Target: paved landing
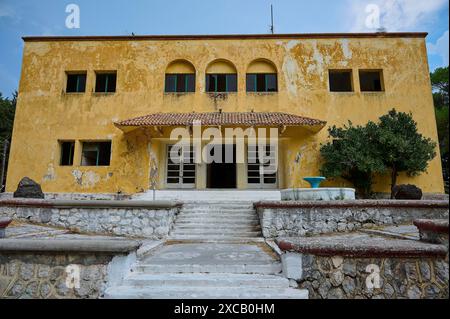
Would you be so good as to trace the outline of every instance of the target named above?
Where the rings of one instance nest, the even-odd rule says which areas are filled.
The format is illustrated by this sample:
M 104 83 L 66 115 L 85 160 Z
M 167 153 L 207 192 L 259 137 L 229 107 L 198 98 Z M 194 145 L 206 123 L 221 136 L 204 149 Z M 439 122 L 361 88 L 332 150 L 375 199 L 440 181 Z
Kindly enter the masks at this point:
M 143 259 L 141 263 L 146 263 L 166 265 L 183 265 L 187 263 L 200 265 L 205 264 L 218 263 L 226 265 L 234 264 L 237 262 L 244 262 L 247 264 L 263 264 L 278 261 L 272 254 L 268 253 L 268 249 L 264 247 L 265 244 L 260 245 L 256 244 L 230 244 L 208 243 L 198 243 L 196 244 L 180 244 L 166 245 L 156 251 L 149 257 Z

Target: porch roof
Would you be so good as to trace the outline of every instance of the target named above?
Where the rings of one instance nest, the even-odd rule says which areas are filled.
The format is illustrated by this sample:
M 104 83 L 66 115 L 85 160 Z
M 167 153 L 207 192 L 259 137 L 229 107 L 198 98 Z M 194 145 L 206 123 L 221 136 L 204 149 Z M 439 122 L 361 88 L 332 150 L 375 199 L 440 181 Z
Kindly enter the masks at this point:
M 203 126 L 229 125 L 260 126 L 262 125 L 273 126 L 299 126 L 322 127 L 326 126 L 326 121 L 286 113 L 274 112 L 214 112 L 212 113 L 157 113 L 131 119 L 121 121 L 113 123 L 119 128 L 130 127 L 172 126 L 189 126 L 193 125 L 195 121 L 200 121 Z

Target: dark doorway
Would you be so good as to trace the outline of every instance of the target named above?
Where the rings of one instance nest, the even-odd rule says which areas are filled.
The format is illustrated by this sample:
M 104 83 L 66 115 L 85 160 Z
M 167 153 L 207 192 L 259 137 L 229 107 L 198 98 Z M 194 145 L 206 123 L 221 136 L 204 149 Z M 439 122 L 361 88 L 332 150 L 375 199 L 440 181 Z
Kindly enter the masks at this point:
M 207 188 L 212 189 L 233 189 L 237 188 L 237 176 L 236 153 L 236 149 L 235 145 L 221 145 L 222 153 L 222 163 L 215 163 L 208 164 L 207 171 Z M 232 157 L 232 162 L 227 164 L 226 158 L 231 159 Z M 210 154 L 213 156 L 214 154 L 214 150 L 211 150 Z M 226 155 L 228 151 L 228 155 Z

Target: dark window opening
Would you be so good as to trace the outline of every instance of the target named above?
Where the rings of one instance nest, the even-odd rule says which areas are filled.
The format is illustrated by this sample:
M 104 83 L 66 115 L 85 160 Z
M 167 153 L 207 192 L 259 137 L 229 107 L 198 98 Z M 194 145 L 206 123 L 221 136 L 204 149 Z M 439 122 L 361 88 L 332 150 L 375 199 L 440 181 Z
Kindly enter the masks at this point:
M 60 152 L 61 150 L 60 165 L 63 166 L 72 166 L 73 164 L 74 154 L 75 142 L 71 141 L 73 142 L 60 142 Z
M 384 90 L 383 85 L 382 76 L 382 72 L 380 71 L 360 71 L 359 74 L 361 91 L 364 92 L 380 92 Z
M 81 166 L 109 166 L 111 157 L 111 142 L 84 142 L 83 144 Z
M 195 74 L 166 74 L 165 85 L 165 93 L 180 93 L 195 92 Z
M 247 92 L 276 92 L 278 91 L 277 80 L 277 74 L 247 74 Z
M 226 92 L 237 92 L 237 74 L 206 74 L 206 91 L 215 93 Z
M 95 92 L 100 93 L 111 93 L 116 92 L 116 86 L 117 74 L 115 73 L 97 73 L 96 78 L 96 87 Z
M 329 79 L 330 91 L 333 92 L 351 92 L 353 91 L 352 80 L 352 71 L 333 70 L 329 70 Z
M 67 80 L 66 93 L 81 93 L 85 92 L 86 84 L 86 73 L 82 73 L 78 74 L 67 74 Z

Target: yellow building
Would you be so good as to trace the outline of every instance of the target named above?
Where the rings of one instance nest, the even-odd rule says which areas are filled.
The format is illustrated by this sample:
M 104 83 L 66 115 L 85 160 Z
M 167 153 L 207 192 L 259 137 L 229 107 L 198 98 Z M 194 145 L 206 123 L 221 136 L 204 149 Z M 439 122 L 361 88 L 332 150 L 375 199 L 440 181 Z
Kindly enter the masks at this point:
M 147 191 L 154 186 L 158 189 L 280 189 L 307 186 L 302 177 L 318 175 L 320 166 L 319 146 L 328 140 L 327 126 L 341 126 L 350 120 L 355 124 L 364 124 L 385 114 L 391 109 L 412 113 L 421 133 L 437 141 L 437 136 L 424 33 L 376 33 L 372 34 L 306 34 L 284 35 L 58 37 L 26 37 L 7 183 L 7 191 L 14 191 L 21 178 L 28 176 L 41 184 L 44 192 L 71 193 L 116 193 L 133 194 Z M 194 120 L 202 120 L 202 129 L 216 127 L 224 131 L 228 128 L 278 128 L 279 146 L 271 151 L 278 154 L 278 171 L 273 174 L 260 174 L 257 163 L 249 163 L 249 156 L 255 156 L 250 147 L 245 151 L 244 162 L 223 164 L 189 163 L 172 163 L 168 158 L 171 143 L 170 134 L 175 127 L 188 128 L 192 133 Z M 427 174 L 412 178 L 401 176 L 398 183 L 415 183 L 427 193 L 442 193 L 444 188 L 438 155 L 430 164 Z M 389 176 L 382 176 L 374 184 L 375 191 L 386 192 L 390 189 Z M 350 186 L 343 181 L 327 181 L 327 186 Z

